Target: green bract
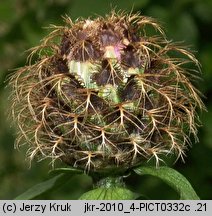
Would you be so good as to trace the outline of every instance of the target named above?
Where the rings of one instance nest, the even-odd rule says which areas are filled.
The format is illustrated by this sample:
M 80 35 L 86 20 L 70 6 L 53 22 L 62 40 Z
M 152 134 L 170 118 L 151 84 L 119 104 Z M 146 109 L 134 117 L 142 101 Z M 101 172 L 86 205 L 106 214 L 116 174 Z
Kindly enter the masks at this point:
M 194 88 L 191 82 L 198 74 L 198 61 L 189 51 L 178 45 L 167 40 L 160 26 L 151 18 L 138 15 L 112 12 L 104 18 L 88 19 L 73 22 L 69 17 L 65 18 L 65 26 L 52 26 L 53 30 L 42 42 L 39 46 L 33 49 L 30 58 L 38 53 L 37 61 L 17 70 L 11 78 L 11 82 L 14 88 L 13 95 L 13 113 L 19 127 L 18 146 L 24 141 L 29 144 L 28 156 L 32 159 L 36 154 L 43 158 L 60 159 L 69 165 L 87 170 L 99 171 L 115 167 L 124 169 L 136 166 L 154 156 L 158 165 L 161 155 L 174 153 L 178 157 L 183 156 L 189 142 L 189 134 L 196 136 L 197 131 L 195 122 L 197 115 L 195 109 L 203 107 L 198 91 Z M 197 71 L 186 68 L 186 63 L 194 63 L 197 67 Z M 149 28 L 155 29 L 155 35 L 148 35 Z

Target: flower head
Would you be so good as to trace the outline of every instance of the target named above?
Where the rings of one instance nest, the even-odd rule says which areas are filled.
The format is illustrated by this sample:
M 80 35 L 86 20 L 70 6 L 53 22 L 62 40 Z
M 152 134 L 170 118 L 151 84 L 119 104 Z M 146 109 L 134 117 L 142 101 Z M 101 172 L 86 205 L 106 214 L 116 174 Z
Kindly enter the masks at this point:
M 30 60 L 28 65 L 15 71 L 11 79 L 14 88 L 13 95 L 13 113 L 19 128 L 18 145 L 24 141 L 29 145 L 28 155 L 32 159 L 36 154 L 44 158 L 60 159 L 69 165 L 88 170 L 101 170 L 112 167 L 132 167 L 142 163 L 150 158 L 155 157 L 157 163 L 161 160 L 160 155 L 174 153 L 177 157 L 183 156 L 190 142 L 189 134 L 197 135 L 197 117 L 196 108 L 202 108 L 203 106 L 198 92 L 191 83 L 198 76 L 198 62 L 191 52 L 175 43 L 167 41 L 163 31 L 156 21 L 151 18 L 138 15 L 112 12 L 104 18 L 84 19 L 73 22 L 69 17 L 65 17 L 65 26 L 52 26 L 53 30 L 42 42 L 39 46 L 34 48 L 29 58 Z M 151 26 L 157 33 L 153 36 L 146 33 Z M 34 54 L 38 54 L 36 63 L 31 64 L 31 59 Z M 197 71 L 186 67 L 191 63 L 197 66 Z

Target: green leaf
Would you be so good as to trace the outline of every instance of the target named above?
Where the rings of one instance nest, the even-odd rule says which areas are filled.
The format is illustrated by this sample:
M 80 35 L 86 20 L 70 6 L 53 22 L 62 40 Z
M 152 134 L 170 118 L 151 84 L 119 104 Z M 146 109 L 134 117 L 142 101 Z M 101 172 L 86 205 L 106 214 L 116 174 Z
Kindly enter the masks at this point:
M 82 200 L 132 200 L 137 198 L 138 196 L 138 195 L 129 190 L 125 188 L 116 187 L 112 187 L 110 188 L 98 188 L 87 192 L 82 195 L 79 199 Z
M 42 194 L 47 192 L 55 187 L 59 187 L 63 184 L 65 179 L 67 180 L 67 176 L 65 174 L 61 174 L 59 175 L 54 177 L 48 180 L 43 182 L 36 185 L 35 185 L 22 194 L 16 197 L 15 200 L 28 200 L 33 199 Z
M 142 167 L 142 166 L 135 169 L 134 170 L 137 174 L 142 175 L 151 175 L 159 178 L 169 185 L 170 186 L 180 195 L 180 199 L 183 200 L 199 200 L 199 198 L 189 182 L 184 176 L 175 170 L 171 168 L 165 166 L 156 168 L 157 167 Z
M 60 168 L 58 169 L 52 170 L 50 174 L 56 175 L 56 176 L 34 186 L 22 194 L 16 197 L 15 200 L 26 200 L 35 199 L 36 197 L 41 195 L 52 190 L 57 189 L 69 181 L 73 174 L 81 174 L 82 172 L 83 171 L 72 168 Z
M 57 168 L 53 170 L 52 170 L 48 173 L 51 175 L 57 175 L 66 173 L 73 174 L 83 174 L 83 171 L 82 170 L 70 167 L 66 168 Z

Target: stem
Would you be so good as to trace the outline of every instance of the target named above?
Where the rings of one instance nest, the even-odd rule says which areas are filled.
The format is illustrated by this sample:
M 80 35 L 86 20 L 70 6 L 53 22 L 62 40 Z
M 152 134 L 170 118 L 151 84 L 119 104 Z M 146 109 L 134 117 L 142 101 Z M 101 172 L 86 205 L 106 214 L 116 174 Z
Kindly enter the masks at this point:
M 123 176 L 119 176 L 115 177 L 110 176 L 110 177 L 103 178 L 98 181 L 97 180 L 94 184 L 94 188 L 104 188 L 106 189 L 114 187 L 123 187 L 121 188 L 125 187 L 125 184 L 123 180 Z
M 79 199 L 90 200 L 132 200 L 137 198 L 138 196 L 139 195 L 135 193 L 128 189 L 123 180 L 124 176 L 125 175 L 119 175 L 121 176 L 115 175 L 109 175 L 111 176 L 106 176 L 99 178 L 94 179 L 94 186 L 93 190 L 91 190 L 83 194 Z

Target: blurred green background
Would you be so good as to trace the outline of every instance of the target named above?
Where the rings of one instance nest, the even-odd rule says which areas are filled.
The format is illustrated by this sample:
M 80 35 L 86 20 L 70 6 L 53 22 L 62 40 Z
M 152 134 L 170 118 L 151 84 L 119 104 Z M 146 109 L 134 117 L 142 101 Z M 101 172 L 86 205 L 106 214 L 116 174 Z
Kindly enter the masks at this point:
M 212 0 L 159 0 L 155 1 L 151 0 L 88 0 L 7 0 L 1 0 L 0 5 L 0 199 L 12 199 L 32 186 L 42 181 L 48 177 L 48 173 L 51 168 L 50 161 L 32 162 L 31 167 L 25 158 L 25 150 L 23 147 L 20 151 L 14 150 L 14 142 L 15 136 L 13 130 L 6 119 L 5 112 L 8 108 L 8 91 L 4 88 L 7 83 L 4 81 L 11 69 L 24 65 L 26 61 L 26 55 L 24 51 L 29 48 L 38 44 L 42 37 L 48 33 L 44 28 L 51 24 L 62 25 L 61 15 L 67 14 L 73 19 L 80 17 L 86 17 L 98 14 L 103 15 L 109 12 L 115 5 L 117 9 L 123 9 L 127 11 L 140 11 L 143 15 L 147 15 L 155 18 L 160 21 L 165 28 L 167 36 L 170 39 L 183 41 L 185 45 L 191 45 L 192 49 L 197 51 L 196 55 L 202 66 L 202 75 L 204 82 L 198 83 L 198 87 L 203 93 L 207 97 L 203 99 L 209 111 L 200 114 L 203 126 L 199 129 L 199 136 L 200 142 L 192 146 L 185 159 L 186 163 L 179 161 L 172 166 L 183 174 L 191 183 L 201 199 L 212 199 L 212 83 Z M 146 194 L 149 199 L 177 199 L 177 196 L 173 190 L 157 179 L 149 176 L 141 177 L 132 176 L 126 179 L 132 190 L 140 191 L 141 193 Z M 67 181 L 65 186 L 41 197 L 38 199 L 77 199 L 80 194 L 92 187 L 91 179 L 86 176 L 75 176 Z

